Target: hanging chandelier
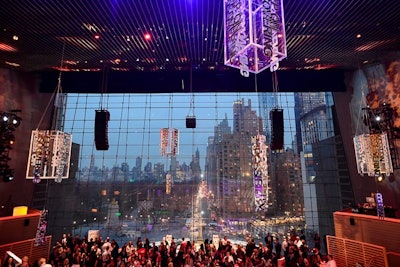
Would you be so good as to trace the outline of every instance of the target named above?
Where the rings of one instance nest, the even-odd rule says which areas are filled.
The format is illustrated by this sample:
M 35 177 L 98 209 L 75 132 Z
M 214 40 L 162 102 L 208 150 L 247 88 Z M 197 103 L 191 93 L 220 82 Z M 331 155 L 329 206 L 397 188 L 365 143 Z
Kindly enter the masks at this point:
M 179 130 L 175 128 L 161 128 L 160 131 L 160 151 L 162 156 L 170 156 L 168 155 L 174 156 L 179 154 Z
M 287 57 L 286 37 L 285 32 L 283 2 L 282 0 L 250 0 L 246 1 L 230 0 L 224 1 L 224 49 L 225 47 L 224 59 L 225 65 L 239 69 L 242 76 L 248 77 L 250 72 L 256 74 L 264 70 L 269 67 L 271 71 L 276 71 L 279 67 L 279 61 Z
M 393 173 L 393 169 L 388 138 L 386 133 L 375 133 L 371 134 L 364 134 L 358 135 L 353 138 L 356 159 L 358 174 L 365 175 L 373 177 L 378 177 L 383 174 L 388 176 Z
M 254 193 L 255 205 L 256 211 L 263 211 L 267 209 L 268 203 L 268 173 L 267 156 L 266 135 L 257 135 L 252 137 L 252 159 L 253 177 Z
M 172 179 L 171 174 L 167 173 L 169 174 L 166 174 L 166 194 L 170 194 L 171 192 L 172 183 Z
M 67 179 L 69 175 L 70 162 L 72 143 L 72 135 L 60 131 L 50 130 L 33 130 L 31 136 L 30 148 L 26 173 L 26 179 L 33 179 L 33 183 L 39 183 L 41 179 L 55 179 L 56 182 L 61 182 L 62 179 Z

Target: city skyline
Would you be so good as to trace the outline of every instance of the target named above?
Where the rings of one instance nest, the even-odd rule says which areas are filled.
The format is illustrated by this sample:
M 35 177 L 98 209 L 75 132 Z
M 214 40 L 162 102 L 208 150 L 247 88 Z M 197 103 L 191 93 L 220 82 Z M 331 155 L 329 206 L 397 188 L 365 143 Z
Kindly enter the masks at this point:
M 142 95 L 108 95 L 90 94 L 86 95 L 78 94 L 68 94 L 68 98 L 64 126 L 64 131 L 73 134 L 73 142 L 80 145 L 79 168 L 89 166 L 92 155 L 95 155 L 96 165 L 109 167 L 120 166 L 124 161 L 133 167 L 136 157 L 141 157 L 144 163 L 149 162 L 162 162 L 168 168 L 170 158 L 162 157 L 159 150 L 159 132 L 161 128 L 172 127 L 180 129 L 180 153 L 176 157 L 179 162 L 189 164 L 197 148 L 202 156 L 200 166 L 204 168 L 204 160 L 209 137 L 214 135 L 214 128 L 226 117 L 230 126 L 233 127 L 233 103 L 238 100 L 242 100 L 247 103 L 250 98 L 252 105 L 260 117 L 262 112 L 258 99 L 258 94 L 203 94 L 178 94 L 172 95 L 162 94 L 154 96 Z M 96 151 L 94 147 L 94 116 L 97 109 L 106 109 L 110 111 L 110 120 L 108 124 L 108 136 L 110 147 L 108 151 Z M 285 147 L 291 146 L 295 136 L 293 94 L 280 94 L 279 99 L 280 105 L 284 110 L 285 125 L 288 126 L 285 131 Z M 197 127 L 193 129 L 186 129 L 185 124 L 186 116 L 195 116 L 197 121 Z M 193 100 L 192 108 L 190 104 Z

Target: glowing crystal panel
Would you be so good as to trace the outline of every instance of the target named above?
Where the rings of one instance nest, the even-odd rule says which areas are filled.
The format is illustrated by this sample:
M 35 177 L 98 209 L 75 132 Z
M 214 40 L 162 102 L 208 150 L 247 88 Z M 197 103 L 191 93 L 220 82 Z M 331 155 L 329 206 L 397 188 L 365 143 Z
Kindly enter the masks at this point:
M 248 76 L 249 72 L 254 73 L 258 73 L 268 68 L 272 71 L 279 69 L 279 61 L 287 57 L 286 41 L 284 19 L 283 0 L 224 0 L 224 61 L 227 66 L 238 68 L 243 76 Z
M 171 192 L 172 183 L 172 179 L 171 174 L 167 174 L 166 177 L 166 194 L 170 194 Z
M 26 175 L 26 179 L 33 179 L 39 177 L 42 179 L 67 179 L 69 175 L 70 160 L 72 144 L 72 135 L 60 131 L 40 130 L 33 130 L 31 134 L 31 138 L 29 154 Z
M 385 174 L 389 175 L 393 172 L 393 168 L 388 140 L 386 133 L 380 134 L 366 134 L 355 136 L 353 139 L 358 173 L 360 174 L 367 175 L 372 177 L 378 174 Z
M 164 156 L 172 155 L 173 156 L 179 154 L 179 130 L 175 128 L 162 128 L 160 131 L 160 147 L 161 155 Z
M 267 154 L 266 137 L 263 135 L 252 136 L 252 159 L 253 175 L 254 195 L 256 211 L 263 211 L 267 209 L 268 203 L 268 177 L 267 158 Z

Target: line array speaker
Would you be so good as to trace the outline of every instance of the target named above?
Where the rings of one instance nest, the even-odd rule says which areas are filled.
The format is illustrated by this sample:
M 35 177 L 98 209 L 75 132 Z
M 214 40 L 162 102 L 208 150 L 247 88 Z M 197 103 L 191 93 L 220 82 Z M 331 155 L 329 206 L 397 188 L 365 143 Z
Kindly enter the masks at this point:
M 283 149 L 284 143 L 284 126 L 283 113 L 283 109 L 272 109 L 270 112 L 271 126 L 272 124 L 271 130 L 272 128 L 271 135 L 271 150 L 279 150 Z
M 108 137 L 108 122 L 110 118 L 110 114 L 109 111 L 105 110 L 96 110 L 95 117 L 95 135 L 94 139 L 96 148 L 98 150 L 108 150 L 109 146 Z

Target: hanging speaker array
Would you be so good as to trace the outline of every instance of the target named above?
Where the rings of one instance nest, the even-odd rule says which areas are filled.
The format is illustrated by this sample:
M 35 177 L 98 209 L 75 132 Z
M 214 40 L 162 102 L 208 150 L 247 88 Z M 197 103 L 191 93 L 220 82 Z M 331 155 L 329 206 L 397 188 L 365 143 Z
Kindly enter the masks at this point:
M 270 112 L 271 126 L 272 124 L 271 131 L 271 142 L 270 147 L 271 145 L 271 150 L 279 150 L 283 149 L 284 143 L 284 126 L 283 113 L 283 109 L 272 109 Z
M 194 116 L 187 116 L 186 119 L 186 128 L 196 128 L 196 117 Z
M 96 110 L 95 117 L 95 134 L 94 138 L 95 144 L 97 150 L 108 150 L 109 148 L 108 135 L 108 122 L 110 119 L 110 114 L 108 110 Z

